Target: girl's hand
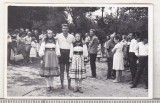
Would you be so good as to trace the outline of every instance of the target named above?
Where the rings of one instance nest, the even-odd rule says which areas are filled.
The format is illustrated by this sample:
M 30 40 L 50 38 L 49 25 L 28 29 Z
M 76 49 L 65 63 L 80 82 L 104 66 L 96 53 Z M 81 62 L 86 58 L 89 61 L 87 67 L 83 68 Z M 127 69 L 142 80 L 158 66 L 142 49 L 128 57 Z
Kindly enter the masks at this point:
M 57 55 L 57 57 L 60 57 L 62 55 Z
M 72 58 L 70 58 L 69 60 L 70 64 L 72 62 Z
M 43 60 L 41 60 L 40 63 L 43 64 Z

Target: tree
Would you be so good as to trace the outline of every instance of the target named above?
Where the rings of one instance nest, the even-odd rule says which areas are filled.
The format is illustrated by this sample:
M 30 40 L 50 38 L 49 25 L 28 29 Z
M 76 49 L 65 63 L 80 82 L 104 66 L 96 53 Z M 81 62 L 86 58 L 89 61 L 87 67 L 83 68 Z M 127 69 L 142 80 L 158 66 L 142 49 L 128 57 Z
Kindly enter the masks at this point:
M 82 32 L 87 32 L 89 28 L 87 27 L 89 26 L 85 26 L 89 23 L 94 23 L 92 22 L 88 19 L 87 20 L 86 14 L 92 12 L 93 12 L 99 9 L 100 8 L 94 7 L 68 7 L 65 9 L 68 15 L 69 14 L 71 16 L 73 24 L 72 24 L 74 27 L 74 31 L 72 32 L 78 32 L 76 31 L 80 32 L 80 30 L 85 30 Z
M 109 33 L 110 32 L 115 32 L 121 34 L 127 34 L 131 32 L 137 32 L 141 34 L 141 36 L 147 36 L 148 34 L 148 8 L 144 7 L 118 7 L 115 13 L 115 15 L 106 15 L 104 18 L 105 26 L 103 27 L 106 27 Z

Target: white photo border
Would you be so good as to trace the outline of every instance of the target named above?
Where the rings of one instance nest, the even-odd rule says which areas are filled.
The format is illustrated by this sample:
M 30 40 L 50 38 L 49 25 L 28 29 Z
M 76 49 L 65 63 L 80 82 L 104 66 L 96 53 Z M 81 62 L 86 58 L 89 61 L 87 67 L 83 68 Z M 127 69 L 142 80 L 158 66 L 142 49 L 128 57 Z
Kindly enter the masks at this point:
M 90 99 L 94 100 L 99 99 L 152 99 L 153 97 L 153 5 L 151 4 L 130 4 L 132 3 L 126 4 L 117 4 L 119 3 L 109 4 L 105 3 L 95 4 L 90 3 L 90 4 L 71 4 L 60 4 L 56 3 L 52 4 L 39 4 L 15 3 L 4 3 L 4 22 L 4 47 L 5 45 L 4 54 L 4 66 L 3 66 L 5 70 L 4 71 L 4 98 L 11 99 Z M 40 97 L 11 97 L 7 96 L 7 42 L 8 24 L 8 6 L 29 6 L 46 7 L 50 6 L 55 7 L 62 7 L 66 6 L 75 7 L 101 7 L 105 6 L 120 7 L 148 7 L 148 30 L 149 48 L 149 60 L 148 64 L 149 69 L 148 74 L 149 85 L 148 92 L 148 97 Z

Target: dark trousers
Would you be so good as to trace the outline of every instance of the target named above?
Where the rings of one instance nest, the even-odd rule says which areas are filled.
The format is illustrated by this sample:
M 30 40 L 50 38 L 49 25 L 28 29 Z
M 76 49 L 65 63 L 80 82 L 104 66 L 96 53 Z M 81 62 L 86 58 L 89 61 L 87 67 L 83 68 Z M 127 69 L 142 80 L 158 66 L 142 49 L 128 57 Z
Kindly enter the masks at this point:
M 70 50 L 68 49 L 60 49 L 61 56 L 59 57 L 60 71 L 60 75 L 61 85 L 63 88 L 64 84 L 63 85 L 64 81 L 64 71 L 66 70 L 68 82 L 68 87 L 70 87 L 71 83 L 71 79 L 69 77 L 69 67 L 70 65 L 69 60 L 69 56 Z
M 113 68 L 113 57 L 109 57 L 107 58 L 108 62 L 108 70 L 107 77 L 108 79 L 112 77 L 115 77 L 115 70 L 113 70 L 112 66 Z
M 148 56 L 140 56 L 139 58 L 139 62 L 136 75 L 134 83 L 135 86 L 137 86 L 140 80 L 143 73 L 144 73 L 144 78 L 143 78 L 146 86 L 148 87 Z
M 134 81 L 137 70 L 137 58 L 134 52 L 130 52 L 129 55 L 129 59 L 130 69 L 132 77 L 132 81 Z
M 92 75 L 94 77 L 96 77 L 96 62 L 95 64 L 96 60 L 97 54 L 90 54 L 90 63 Z

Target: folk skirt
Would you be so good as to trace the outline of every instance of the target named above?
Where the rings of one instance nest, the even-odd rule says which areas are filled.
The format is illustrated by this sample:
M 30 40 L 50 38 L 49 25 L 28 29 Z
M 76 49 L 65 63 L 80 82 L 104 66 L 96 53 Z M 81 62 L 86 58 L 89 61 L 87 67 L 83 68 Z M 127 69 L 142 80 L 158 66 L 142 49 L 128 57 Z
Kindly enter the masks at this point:
M 72 58 L 72 61 L 69 72 L 69 77 L 72 79 L 85 79 L 86 77 L 86 69 L 84 65 L 84 59 L 83 55 L 78 55 L 74 54 Z
M 55 51 L 53 50 L 47 50 L 46 49 L 45 54 L 43 58 L 44 63 L 42 65 L 41 72 L 40 70 L 40 75 L 43 77 L 56 77 L 60 75 L 59 64 L 57 56 Z

